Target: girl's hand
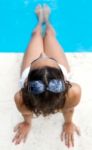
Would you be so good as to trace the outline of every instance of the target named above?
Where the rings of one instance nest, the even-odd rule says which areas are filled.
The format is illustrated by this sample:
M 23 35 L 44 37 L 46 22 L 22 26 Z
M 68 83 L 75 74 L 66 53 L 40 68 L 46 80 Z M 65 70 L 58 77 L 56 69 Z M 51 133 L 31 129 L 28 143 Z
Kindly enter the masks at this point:
M 70 146 L 74 146 L 74 132 L 76 132 L 79 136 L 80 134 L 80 132 L 77 126 L 71 122 L 72 123 L 64 123 L 63 128 L 62 134 L 61 135 L 61 139 L 62 141 L 65 140 L 65 144 L 69 149 Z
M 20 143 L 23 139 L 23 142 L 25 142 L 31 127 L 31 124 L 26 122 L 21 122 L 23 123 L 19 123 L 14 129 L 14 132 L 16 132 L 16 134 L 12 141 L 13 142 L 16 144 L 20 144 Z

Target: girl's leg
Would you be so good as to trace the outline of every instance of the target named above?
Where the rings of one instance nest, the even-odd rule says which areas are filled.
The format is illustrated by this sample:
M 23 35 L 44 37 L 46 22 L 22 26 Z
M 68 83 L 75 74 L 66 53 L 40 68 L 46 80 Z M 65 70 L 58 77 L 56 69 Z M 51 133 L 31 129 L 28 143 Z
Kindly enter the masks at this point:
M 66 67 L 67 71 L 70 71 L 70 68 L 66 57 L 64 53 L 63 49 L 60 45 L 56 39 L 54 30 L 52 26 L 50 24 L 48 20 L 49 14 L 50 10 L 49 12 L 49 7 L 45 5 L 44 8 L 44 13 L 46 25 L 47 25 L 46 34 L 44 38 L 44 50 L 47 56 L 48 55 L 50 57 L 52 57 L 56 59 L 58 63 L 64 65 Z
M 37 17 L 38 15 L 39 22 L 36 28 L 33 33 L 32 38 L 26 51 L 24 55 L 22 66 L 21 71 L 22 74 L 23 70 L 29 66 L 30 66 L 30 63 L 37 58 L 38 58 L 43 51 L 43 39 L 41 33 L 41 26 L 43 22 L 43 17 L 42 19 L 43 12 L 41 6 L 39 5 L 36 9 Z

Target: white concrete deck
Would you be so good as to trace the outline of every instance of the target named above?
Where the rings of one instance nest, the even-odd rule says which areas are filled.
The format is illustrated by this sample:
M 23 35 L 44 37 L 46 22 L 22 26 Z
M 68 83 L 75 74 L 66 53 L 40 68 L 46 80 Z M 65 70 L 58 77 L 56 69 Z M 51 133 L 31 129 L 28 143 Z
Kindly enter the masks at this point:
M 38 118 L 34 118 L 33 121 L 32 128 L 26 143 L 16 146 L 12 143 L 12 139 L 14 135 L 13 130 L 14 126 L 19 122 L 23 119 L 22 118 L 20 114 L 17 110 L 14 101 L 14 94 L 18 89 L 18 83 L 20 66 L 23 54 L 17 54 L 13 53 L 11 54 L 7 53 L 7 54 L 0 53 L 0 150 L 53 150 L 67 150 L 67 149 L 60 139 L 60 135 L 62 127 L 63 119 L 62 115 L 60 113 L 44 118 L 42 116 Z M 69 60 L 73 74 L 73 80 L 77 82 L 81 85 L 82 89 L 82 96 L 80 105 L 77 107 L 74 116 L 74 120 L 76 124 L 80 127 L 81 131 L 81 137 L 77 137 L 75 134 L 75 147 L 69 149 L 80 150 L 92 150 L 92 90 L 92 53 L 68 53 L 67 56 Z

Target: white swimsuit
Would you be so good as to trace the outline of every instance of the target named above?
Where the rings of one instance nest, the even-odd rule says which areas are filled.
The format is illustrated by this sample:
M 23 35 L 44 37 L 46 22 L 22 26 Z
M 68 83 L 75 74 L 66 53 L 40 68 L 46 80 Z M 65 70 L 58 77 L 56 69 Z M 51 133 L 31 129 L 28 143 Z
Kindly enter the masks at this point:
M 20 78 L 19 83 L 19 87 L 22 88 L 24 87 L 25 80 L 26 80 L 30 71 L 30 66 L 26 68 L 23 72 Z M 70 72 L 68 73 L 66 69 L 63 65 L 59 64 L 58 64 L 62 71 L 64 75 L 65 79 L 69 81 L 70 77 Z

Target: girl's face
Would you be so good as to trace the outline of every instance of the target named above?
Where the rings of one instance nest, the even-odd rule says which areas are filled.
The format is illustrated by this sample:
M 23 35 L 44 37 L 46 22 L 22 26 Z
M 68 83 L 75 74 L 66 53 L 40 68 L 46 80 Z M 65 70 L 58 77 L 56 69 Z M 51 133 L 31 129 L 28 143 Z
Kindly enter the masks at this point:
M 40 68 L 45 66 L 56 67 L 54 68 L 59 68 L 57 61 L 53 58 L 48 57 L 48 56 L 43 53 L 42 53 L 39 58 L 38 58 L 32 62 L 31 63 L 31 69 L 35 69 Z

